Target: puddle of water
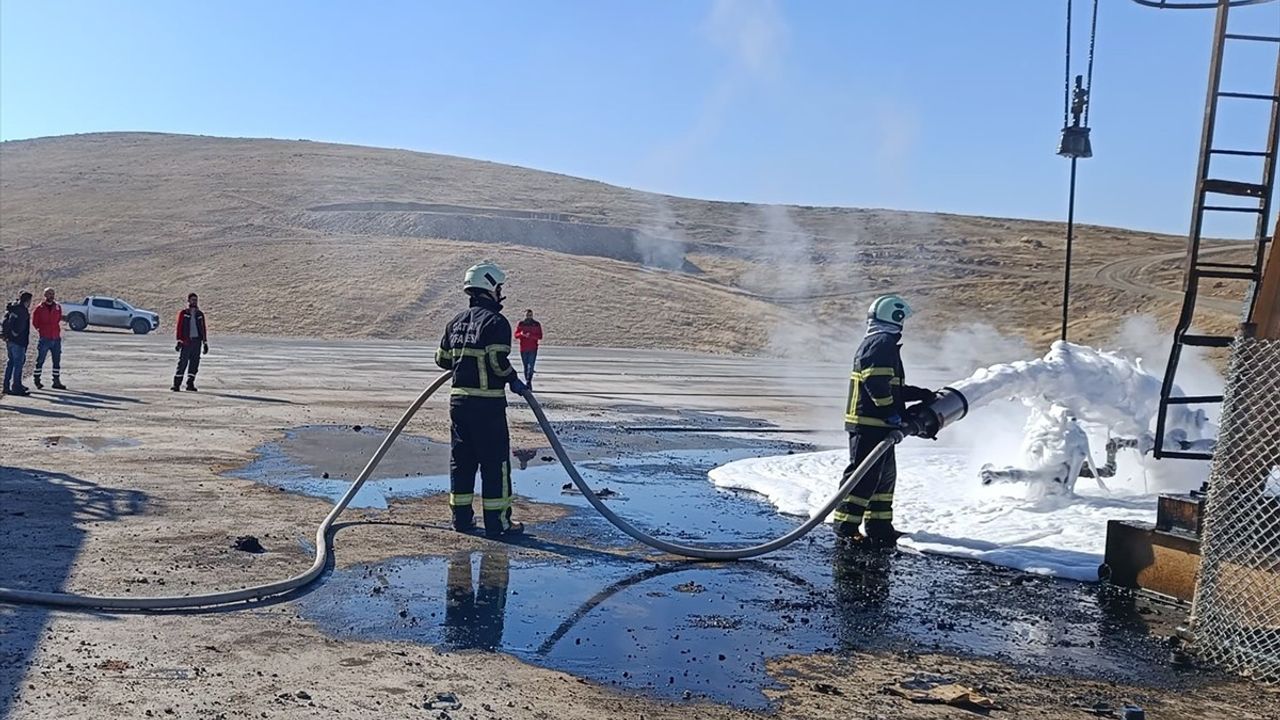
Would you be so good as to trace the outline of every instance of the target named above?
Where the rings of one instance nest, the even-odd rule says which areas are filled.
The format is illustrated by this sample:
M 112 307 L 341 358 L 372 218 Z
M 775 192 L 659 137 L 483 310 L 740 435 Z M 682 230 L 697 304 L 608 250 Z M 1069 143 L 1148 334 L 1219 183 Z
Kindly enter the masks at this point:
M 1111 598 L 1097 586 L 1041 578 L 978 563 L 901 552 L 884 556 L 836 551 L 825 528 L 762 561 L 722 565 L 691 563 L 656 565 L 644 557 L 618 556 L 579 547 L 585 540 L 598 549 L 633 545 L 593 512 L 582 497 L 560 492 L 567 478 L 559 467 L 546 465 L 514 473 L 515 488 L 525 499 L 569 505 L 577 510 L 561 521 L 535 526 L 523 544 L 560 557 L 530 556 L 518 546 L 493 544 L 484 551 L 448 557 L 405 558 L 339 570 L 298 602 L 303 614 L 331 635 L 419 642 L 447 649 L 503 652 L 604 684 L 675 700 L 697 696 L 747 707 L 766 707 L 767 660 L 789 654 L 867 650 L 937 651 L 996 658 L 1033 671 L 1154 684 L 1182 682 L 1166 662 L 1167 652 L 1147 629 L 1156 616 L 1140 614 L 1131 600 Z M 780 452 L 776 447 L 673 451 L 586 462 L 582 470 L 595 488 L 609 487 L 620 495 L 607 501 L 640 527 L 665 537 L 739 544 L 777 536 L 795 525 L 756 495 L 717 489 L 707 479 L 707 470 L 735 458 Z M 315 478 L 278 445 L 267 448 L 245 476 L 307 494 L 335 498 L 348 483 Z M 373 480 L 357 498 L 365 507 L 384 507 L 387 499 L 445 491 L 444 475 Z M 575 546 L 557 543 L 572 537 Z
M 1179 682 L 1173 671 L 1163 667 L 1163 649 L 1145 634 L 1144 620 L 1123 603 L 1112 608 L 1087 586 L 1038 578 L 943 558 L 904 554 L 848 557 L 822 546 L 778 560 L 720 565 L 685 563 L 665 565 L 585 553 L 554 560 L 521 558 L 499 544 L 491 549 L 444 558 L 410 558 L 342 570 L 299 602 L 304 615 L 335 636 L 419 642 L 453 650 L 499 651 L 601 683 L 675 700 L 699 697 L 759 709 L 769 705 L 762 691 L 775 683 L 765 672 L 768 659 L 790 654 L 868 650 L 939 651 L 993 657 L 1035 670 L 1146 682 Z

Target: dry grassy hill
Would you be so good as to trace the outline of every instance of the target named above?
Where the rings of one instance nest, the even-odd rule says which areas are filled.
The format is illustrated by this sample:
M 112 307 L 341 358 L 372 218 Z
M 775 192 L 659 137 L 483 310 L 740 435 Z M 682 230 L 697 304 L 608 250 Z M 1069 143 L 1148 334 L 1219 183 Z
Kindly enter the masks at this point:
M 920 325 L 935 331 L 959 323 L 984 322 L 1039 343 L 1056 334 L 1063 229 L 1055 223 L 891 211 L 711 202 L 655 195 L 556 174 L 449 156 L 302 141 L 235 139 L 141 133 L 105 133 L 0 143 L 0 258 L 5 294 L 54 284 L 65 300 L 91 294 L 117 295 L 169 317 L 189 290 L 199 291 L 216 331 L 328 337 L 436 338 L 443 321 L 462 303 L 458 287 L 463 268 L 488 256 L 508 267 L 510 308 L 535 307 L 556 344 L 807 354 L 817 342 L 861 330 L 863 309 L 874 294 L 895 289 L 918 305 Z M 1111 337 L 1118 317 L 1144 311 L 1167 321 L 1176 310 L 1179 279 L 1173 259 L 1183 248 L 1182 238 L 1088 226 L 1078 229 L 1075 334 L 1085 340 Z M 1227 326 L 1235 315 L 1231 301 L 1204 324 Z

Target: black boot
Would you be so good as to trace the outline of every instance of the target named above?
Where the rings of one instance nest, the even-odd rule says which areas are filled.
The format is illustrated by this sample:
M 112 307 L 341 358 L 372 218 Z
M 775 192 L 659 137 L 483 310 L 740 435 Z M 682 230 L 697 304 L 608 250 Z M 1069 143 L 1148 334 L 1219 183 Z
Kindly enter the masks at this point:
M 42 389 L 45 388 L 39 375 L 33 375 L 33 381 L 37 389 Z
M 518 537 L 524 535 L 524 524 L 512 521 L 507 528 L 494 531 L 490 531 L 487 527 L 485 533 L 486 537 L 492 539 L 506 539 Z
M 187 380 L 186 387 L 187 391 L 197 392 L 199 388 L 195 387 L 194 376 L 189 376 Z
M 171 387 L 171 391 L 177 392 L 181 390 L 181 381 L 179 378 L 175 378 Z
M 474 519 L 474 511 L 469 507 L 455 507 L 453 510 L 453 519 L 452 524 L 455 531 L 468 534 L 475 532 L 477 529 Z
M 64 390 L 68 388 L 61 382 L 59 378 L 54 378 L 53 382 L 51 386 L 54 389 Z
M 898 539 L 906 534 L 898 530 L 893 526 L 892 521 L 868 521 L 866 525 L 867 537 L 873 544 L 883 547 L 892 547 L 896 545 Z

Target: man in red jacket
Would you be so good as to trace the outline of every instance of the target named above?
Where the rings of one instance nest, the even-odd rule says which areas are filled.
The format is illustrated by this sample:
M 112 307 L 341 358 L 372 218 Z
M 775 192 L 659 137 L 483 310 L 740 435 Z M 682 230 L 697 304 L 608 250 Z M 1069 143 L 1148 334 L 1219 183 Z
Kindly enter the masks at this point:
M 520 351 L 524 369 L 525 383 L 531 390 L 539 343 L 543 336 L 542 328 L 539 322 L 533 318 L 533 313 L 532 309 L 527 309 L 523 320 L 519 322 L 513 336 L 519 340 Z
M 66 389 L 60 378 L 61 350 L 61 332 L 62 310 L 60 304 L 56 301 L 54 288 L 50 287 L 44 290 L 44 300 L 32 313 L 32 325 L 38 332 L 37 358 L 33 374 L 33 381 L 37 388 L 43 388 L 41 375 L 47 354 L 52 356 L 52 389 Z
M 188 296 L 188 306 L 178 312 L 175 329 L 177 342 L 175 349 L 180 355 L 171 390 L 178 392 L 184 372 L 187 378 L 186 390 L 191 391 L 199 391 L 194 382 L 200 366 L 201 355 L 208 353 L 207 331 L 204 313 L 198 308 L 198 295 L 192 292 Z

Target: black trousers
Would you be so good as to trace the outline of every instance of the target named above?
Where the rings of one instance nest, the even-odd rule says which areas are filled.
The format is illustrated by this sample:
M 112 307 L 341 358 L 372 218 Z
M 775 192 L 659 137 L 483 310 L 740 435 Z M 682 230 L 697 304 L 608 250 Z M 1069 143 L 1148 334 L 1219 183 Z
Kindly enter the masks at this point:
M 179 358 L 174 378 L 175 384 L 179 382 L 185 373 L 192 381 L 198 373 L 201 359 L 201 344 L 197 342 L 190 342 L 183 346 L 179 354 Z
M 868 535 L 876 535 L 877 531 L 891 528 L 893 517 L 892 503 L 897 476 L 895 450 L 892 446 L 869 470 L 856 485 L 834 514 L 837 533 L 848 535 L 857 530 L 865 515 Z M 849 445 L 850 461 L 842 476 L 842 483 L 848 480 L 858 466 L 882 440 L 888 437 L 890 430 L 886 428 L 863 427 L 849 433 Z
M 506 405 L 503 400 L 486 398 L 463 398 L 452 401 L 450 409 L 451 429 L 450 503 L 455 526 L 471 525 L 474 516 L 473 503 L 476 472 L 480 472 L 483 515 L 486 532 L 495 533 L 509 529 L 511 522 L 512 491 L 510 472 L 510 441 L 506 417 Z

